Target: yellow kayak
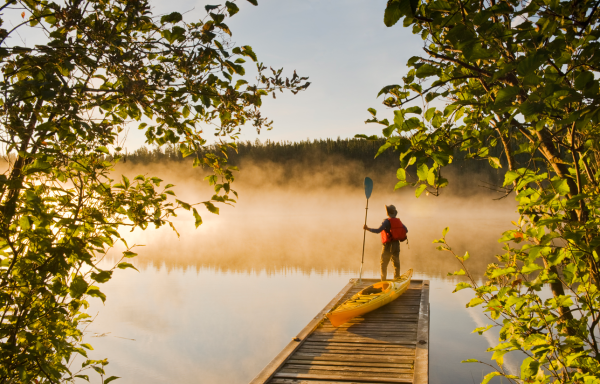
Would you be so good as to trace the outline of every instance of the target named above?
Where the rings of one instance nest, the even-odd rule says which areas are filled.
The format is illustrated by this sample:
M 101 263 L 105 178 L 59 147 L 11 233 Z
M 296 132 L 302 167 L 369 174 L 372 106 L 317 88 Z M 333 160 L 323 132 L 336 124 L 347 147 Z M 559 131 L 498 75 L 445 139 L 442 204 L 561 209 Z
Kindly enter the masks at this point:
M 347 322 L 353 318 L 369 312 L 391 302 L 396 299 L 406 291 L 409 287 L 412 275 L 412 269 L 410 269 L 398 279 L 391 281 L 385 281 L 374 284 L 362 290 L 340 305 L 333 310 L 326 314 L 333 326 L 337 327 Z

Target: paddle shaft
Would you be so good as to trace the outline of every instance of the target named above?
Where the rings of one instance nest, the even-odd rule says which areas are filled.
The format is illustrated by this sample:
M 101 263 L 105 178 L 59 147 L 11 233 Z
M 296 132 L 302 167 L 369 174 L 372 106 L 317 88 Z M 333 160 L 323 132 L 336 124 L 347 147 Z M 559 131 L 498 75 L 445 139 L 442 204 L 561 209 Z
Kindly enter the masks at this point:
M 362 272 L 364 261 L 364 255 L 366 236 L 366 229 L 364 229 L 363 239 L 363 243 L 362 256 L 360 272 L 359 277 L 359 284 L 362 280 Z M 365 227 L 367 223 L 368 206 L 368 203 L 369 199 L 368 198 L 366 202 L 365 221 Z

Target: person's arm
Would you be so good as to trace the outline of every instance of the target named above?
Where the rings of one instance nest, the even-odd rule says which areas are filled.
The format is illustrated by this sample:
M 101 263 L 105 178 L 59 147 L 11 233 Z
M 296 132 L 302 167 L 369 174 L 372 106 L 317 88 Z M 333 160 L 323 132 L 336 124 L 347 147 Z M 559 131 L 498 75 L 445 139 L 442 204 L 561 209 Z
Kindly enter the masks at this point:
M 408 229 L 407 229 L 406 225 L 403 224 L 403 226 L 405 230 L 406 233 L 408 233 Z
M 363 228 L 367 230 L 372 233 L 376 233 L 377 234 L 385 230 L 389 231 L 391 227 L 389 222 L 387 219 L 383 221 L 381 226 L 378 228 L 377 229 L 373 228 L 369 228 L 369 227 L 365 225 Z

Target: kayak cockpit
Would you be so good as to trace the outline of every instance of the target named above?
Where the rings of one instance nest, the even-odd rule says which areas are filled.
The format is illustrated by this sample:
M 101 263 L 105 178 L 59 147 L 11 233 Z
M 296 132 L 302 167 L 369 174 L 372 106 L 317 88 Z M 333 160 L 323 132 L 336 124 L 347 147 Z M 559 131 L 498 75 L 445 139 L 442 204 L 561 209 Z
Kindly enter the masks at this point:
M 388 282 L 381 282 L 372 285 L 364 289 L 357 294 L 361 295 L 365 295 L 380 294 L 389 290 L 391 286 L 392 285 Z

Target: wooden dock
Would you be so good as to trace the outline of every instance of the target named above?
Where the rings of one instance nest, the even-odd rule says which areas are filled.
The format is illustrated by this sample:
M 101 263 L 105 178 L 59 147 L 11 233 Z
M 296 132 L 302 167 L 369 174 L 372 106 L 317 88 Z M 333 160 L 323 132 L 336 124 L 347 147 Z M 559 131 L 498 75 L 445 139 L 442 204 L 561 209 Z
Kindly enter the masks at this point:
M 382 383 L 402 383 L 429 384 L 429 280 L 412 280 L 409 289 L 395 301 L 363 316 L 355 318 L 350 322 L 336 328 L 323 316 L 331 309 L 367 286 L 379 281 L 375 279 L 363 279 L 361 284 L 356 283 L 357 279 L 352 279 L 340 292 L 251 382 L 251 384 L 269 384 Z

